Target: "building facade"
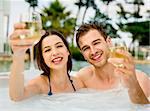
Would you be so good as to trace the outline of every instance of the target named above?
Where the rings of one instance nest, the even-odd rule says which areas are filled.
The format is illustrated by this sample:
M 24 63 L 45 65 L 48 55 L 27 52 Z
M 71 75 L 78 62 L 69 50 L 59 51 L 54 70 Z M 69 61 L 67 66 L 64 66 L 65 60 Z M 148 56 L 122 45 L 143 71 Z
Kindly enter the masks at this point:
M 7 43 L 8 38 L 9 26 L 9 22 L 10 8 L 10 1 L 8 0 L 0 0 L 0 53 L 2 53 L 6 50 L 7 50 L 6 46 L 7 47 L 5 44 Z

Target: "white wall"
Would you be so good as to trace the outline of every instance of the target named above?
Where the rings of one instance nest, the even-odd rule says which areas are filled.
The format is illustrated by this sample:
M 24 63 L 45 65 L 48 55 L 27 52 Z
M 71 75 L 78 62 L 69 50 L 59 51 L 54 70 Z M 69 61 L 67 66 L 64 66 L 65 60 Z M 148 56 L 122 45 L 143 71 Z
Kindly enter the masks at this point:
M 4 46 L 4 42 L 6 42 L 7 34 L 7 27 L 6 23 L 8 19 L 7 20 L 7 16 L 9 15 L 10 4 L 10 1 L 8 0 L 0 0 L 0 53 L 3 52 Z

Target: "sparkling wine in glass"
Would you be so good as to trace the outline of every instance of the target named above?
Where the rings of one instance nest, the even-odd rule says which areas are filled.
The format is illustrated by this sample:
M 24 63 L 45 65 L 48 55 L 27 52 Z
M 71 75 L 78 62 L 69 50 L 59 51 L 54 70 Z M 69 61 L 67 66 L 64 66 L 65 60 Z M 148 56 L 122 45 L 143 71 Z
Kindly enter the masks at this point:
M 117 52 L 116 50 L 119 50 L 117 49 L 127 51 L 127 48 L 125 42 L 120 38 L 114 38 L 116 39 L 112 39 L 112 46 L 110 48 L 110 55 L 111 63 L 116 67 L 124 67 L 124 65 L 120 62 L 118 61 L 123 61 L 121 60 L 126 59 L 126 56 L 123 55 Z M 119 87 L 118 85 L 119 89 L 119 93 L 122 89 L 123 88 L 125 88 L 121 86 L 124 86 L 122 80 L 120 76 L 117 75 L 119 74 L 115 75 L 119 78 Z M 115 58 L 115 62 L 113 61 Z M 116 61 L 117 59 L 117 63 Z
M 16 44 L 14 45 L 23 46 L 30 46 L 30 70 L 33 69 L 35 69 L 34 64 L 34 56 L 33 58 L 34 52 L 34 45 L 40 40 L 41 36 L 41 31 L 42 27 L 41 18 L 40 14 L 34 11 L 33 11 L 29 13 L 22 13 L 20 16 L 20 22 L 25 24 L 25 29 L 29 30 L 28 31 L 28 33 L 19 35 L 19 36 L 11 41 L 14 43 Z
M 118 58 L 118 60 L 124 59 L 127 57 L 121 54 L 116 51 L 116 50 L 120 49 L 118 50 L 125 50 L 126 52 L 127 48 L 125 42 L 120 38 L 116 38 L 112 40 L 112 46 L 110 48 L 110 58 Z M 123 65 L 119 63 L 113 63 L 114 66 L 119 67 L 123 67 Z

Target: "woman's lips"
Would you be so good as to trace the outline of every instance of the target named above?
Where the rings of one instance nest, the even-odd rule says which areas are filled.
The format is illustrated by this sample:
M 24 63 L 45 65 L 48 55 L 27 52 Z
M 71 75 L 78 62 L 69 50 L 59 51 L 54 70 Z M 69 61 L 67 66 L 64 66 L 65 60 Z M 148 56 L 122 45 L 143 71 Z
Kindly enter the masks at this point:
M 51 61 L 56 64 L 57 64 L 61 62 L 63 58 L 64 57 L 58 57 L 56 58 L 55 58 Z

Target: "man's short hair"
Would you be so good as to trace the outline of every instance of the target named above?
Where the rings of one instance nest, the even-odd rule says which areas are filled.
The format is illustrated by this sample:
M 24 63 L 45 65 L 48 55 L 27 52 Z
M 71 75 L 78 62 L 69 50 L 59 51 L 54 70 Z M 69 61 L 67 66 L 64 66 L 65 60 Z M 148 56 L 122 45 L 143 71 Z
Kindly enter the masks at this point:
M 97 30 L 104 38 L 106 41 L 107 35 L 106 33 L 100 24 L 96 23 L 84 23 L 86 24 L 82 24 L 76 32 L 76 42 L 78 47 L 80 48 L 79 43 L 79 39 L 82 35 L 83 36 L 91 30 Z

